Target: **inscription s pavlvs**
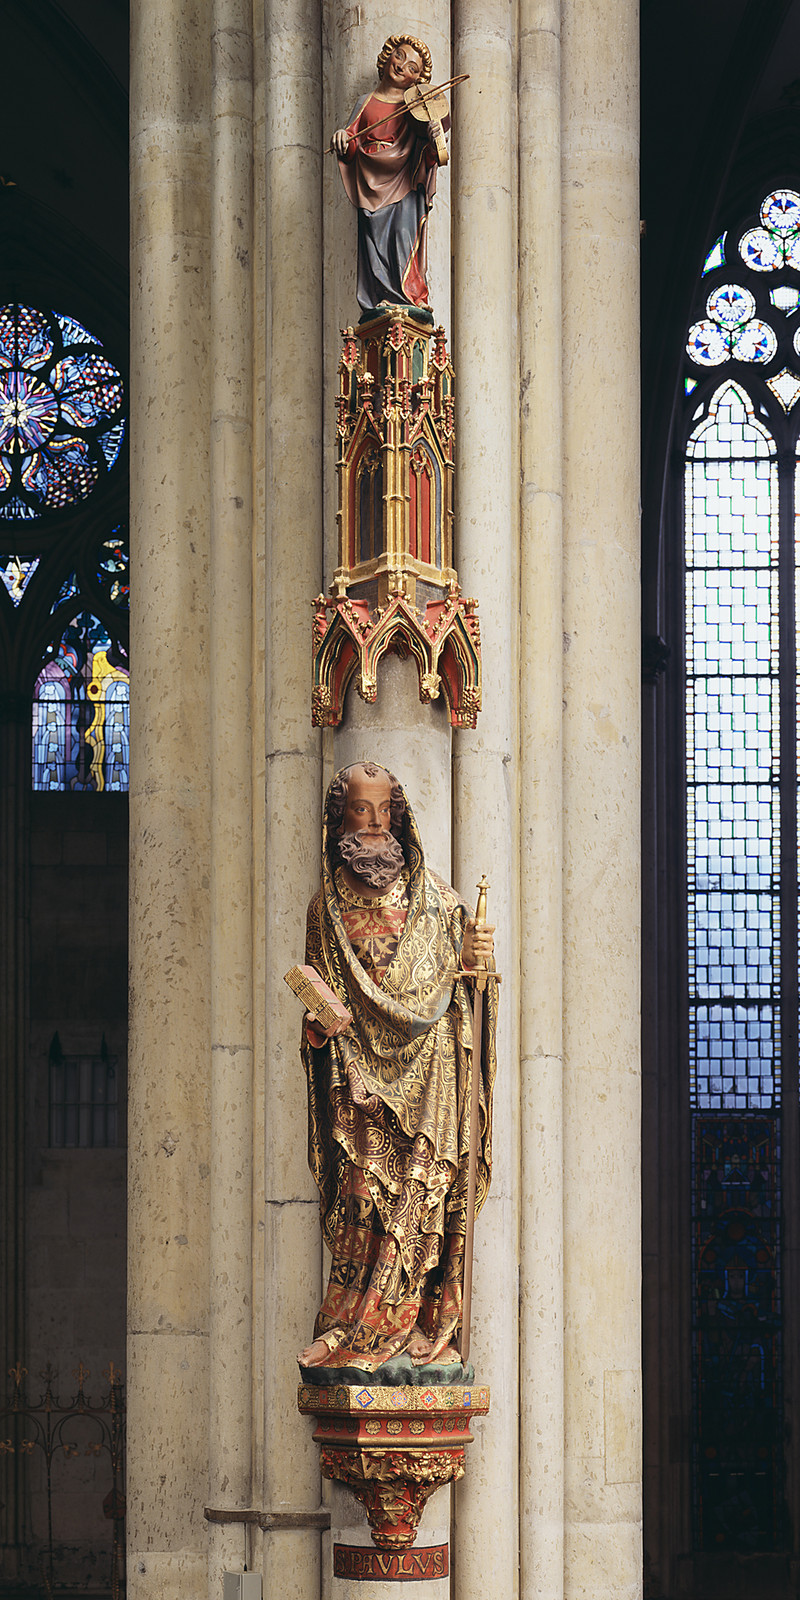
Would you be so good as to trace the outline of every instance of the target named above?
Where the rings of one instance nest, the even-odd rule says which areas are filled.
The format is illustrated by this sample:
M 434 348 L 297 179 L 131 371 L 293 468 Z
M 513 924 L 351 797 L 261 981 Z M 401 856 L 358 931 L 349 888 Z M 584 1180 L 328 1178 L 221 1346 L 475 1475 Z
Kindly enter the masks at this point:
M 447 1544 L 425 1548 L 390 1552 L 359 1546 L 350 1546 L 335 1544 L 333 1553 L 334 1561 L 334 1576 L 353 1580 L 384 1579 L 399 1581 L 427 1580 L 447 1577 L 449 1573 L 449 1553 Z

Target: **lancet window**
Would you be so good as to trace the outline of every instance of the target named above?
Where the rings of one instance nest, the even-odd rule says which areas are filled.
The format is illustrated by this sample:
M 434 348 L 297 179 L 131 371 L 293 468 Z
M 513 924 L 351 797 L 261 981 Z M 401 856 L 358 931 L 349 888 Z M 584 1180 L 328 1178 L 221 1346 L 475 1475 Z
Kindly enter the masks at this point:
M 50 643 L 34 689 L 32 728 L 33 788 L 40 790 L 127 790 L 129 774 L 129 679 L 127 655 L 98 616 L 83 610 L 72 617 L 58 638 Z
M 686 811 L 688 1090 L 692 1130 L 692 1230 L 693 1496 L 696 1548 L 750 1552 L 780 1549 L 786 1537 L 783 1447 L 785 1251 L 781 1233 L 783 1173 L 793 1143 L 798 1092 L 798 650 L 796 602 L 800 540 L 796 509 L 800 404 L 800 194 L 784 188 L 765 196 L 758 217 L 718 238 L 702 266 L 700 298 L 686 343 L 684 439 Z

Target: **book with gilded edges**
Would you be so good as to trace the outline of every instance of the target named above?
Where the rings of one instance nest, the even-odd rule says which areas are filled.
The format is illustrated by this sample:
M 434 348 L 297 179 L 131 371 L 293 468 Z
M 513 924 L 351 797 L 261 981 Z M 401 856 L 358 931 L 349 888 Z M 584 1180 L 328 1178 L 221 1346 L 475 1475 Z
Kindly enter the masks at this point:
M 284 981 L 303 1003 L 307 1011 L 312 1013 L 326 1030 L 334 1027 L 341 1022 L 351 1022 L 351 1015 L 335 993 L 325 982 L 311 965 L 295 965 L 284 975 Z

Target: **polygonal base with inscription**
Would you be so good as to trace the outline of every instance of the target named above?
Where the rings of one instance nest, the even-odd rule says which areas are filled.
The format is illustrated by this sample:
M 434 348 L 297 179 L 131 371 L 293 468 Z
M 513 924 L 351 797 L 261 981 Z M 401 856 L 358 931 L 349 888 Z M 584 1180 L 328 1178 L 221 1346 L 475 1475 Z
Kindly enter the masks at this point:
M 464 1475 L 464 1449 L 473 1437 L 470 1428 L 471 1416 L 488 1414 L 491 1395 L 488 1386 L 405 1386 L 394 1388 L 371 1384 L 322 1386 L 300 1384 L 298 1391 L 298 1410 L 317 1419 L 314 1438 L 321 1446 L 321 1475 L 344 1483 L 365 1508 L 374 1543 L 380 1550 L 397 1551 L 413 1546 L 426 1500 L 439 1487 Z

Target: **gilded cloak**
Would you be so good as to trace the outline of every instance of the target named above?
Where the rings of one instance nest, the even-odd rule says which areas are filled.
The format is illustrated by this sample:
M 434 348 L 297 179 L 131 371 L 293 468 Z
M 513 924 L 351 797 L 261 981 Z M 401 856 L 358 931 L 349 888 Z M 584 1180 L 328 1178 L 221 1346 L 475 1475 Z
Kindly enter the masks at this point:
M 427 1277 L 438 1268 L 447 1235 L 459 1258 L 465 1230 L 473 1021 L 469 981 L 459 975 L 464 927 L 470 912 L 450 887 L 425 867 L 419 834 L 407 800 L 401 835 L 406 863 L 407 914 L 393 956 L 378 985 L 358 959 L 346 931 L 331 857 L 326 799 L 321 890 L 309 907 L 306 961 L 315 966 L 353 1015 L 348 1030 L 316 1050 L 304 1036 L 302 1051 L 308 1077 L 309 1163 L 320 1192 L 321 1221 L 326 1240 L 335 1257 L 347 1235 L 346 1209 L 353 1193 L 352 1168 L 356 1168 L 361 1192 L 368 1191 L 383 1231 L 397 1242 L 398 1268 L 385 1283 L 383 1297 L 395 1307 L 405 1299 L 425 1299 Z M 477 1189 L 478 1210 L 487 1195 L 491 1172 L 491 1108 L 495 1073 L 496 985 L 489 985 L 484 998 Z M 340 1282 L 348 1274 L 339 1262 Z

